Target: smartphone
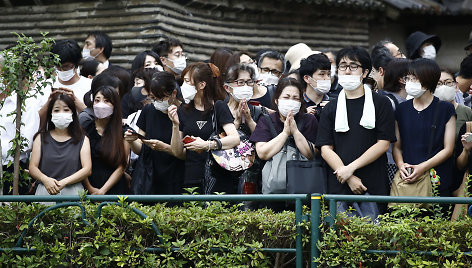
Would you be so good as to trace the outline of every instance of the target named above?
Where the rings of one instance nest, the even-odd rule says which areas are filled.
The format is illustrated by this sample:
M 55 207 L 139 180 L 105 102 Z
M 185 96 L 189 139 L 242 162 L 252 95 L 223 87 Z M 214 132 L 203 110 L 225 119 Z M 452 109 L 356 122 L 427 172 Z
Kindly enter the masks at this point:
M 255 100 L 250 100 L 247 102 L 253 106 L 259 106 L 260 104 L 260 102 Z
M 471 134 L 466 137 L 466 141 L 467 143 L 472 141 L 472 134 Z
M 132 134 L 132 135 L 136 135 L 139 139 L 146 140 L 148 139 L 144 136 L 138 133 L 133 130 L 131 130 Z
M 191 137 L 187 135 L 188 136 L 185 136 L 183 140 L 182 140 L 184 144 L 190 143 L 196 140 L 196 139 Z

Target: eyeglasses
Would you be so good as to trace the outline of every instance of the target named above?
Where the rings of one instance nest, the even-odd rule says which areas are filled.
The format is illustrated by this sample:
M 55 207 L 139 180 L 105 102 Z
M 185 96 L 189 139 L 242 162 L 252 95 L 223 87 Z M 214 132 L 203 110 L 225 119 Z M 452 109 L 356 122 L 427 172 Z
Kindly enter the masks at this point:
M 75 65 L 71 64 L 66 64 L 62 65 L 58 67 L 57 66 L 57 70 L 62 71 L 68 71 L 75 68 Z
M 440 81 L 442 80 L 438 81 L 437 87 L 438 86 L 440 86 L 445 85 L 451 87 L 455 86 L 456 83 L 452 80 L 450 79 L 446 79 L 448 80 Z
M 342 71 L 346 71 L 348 67 L 350 70 L 351 71 L 356 71 L 360 66 L 361 68 L 361 65 L 353 63 L 349 63 L 351 64 L 341 64 L 338 66 L 338 70 Z
M 238 85 L 239 86 L 244 86 L 246 84 L 248 86 L 253 86 L 255 84 L 254 80 L 245 80 L 247 81 L 241 80 L 236 80 L 228 83 L 234 83 Z
M 279 76 L 283 73 L 282 72 L 275 69 L 271 69 L 267 67 L 263 67 L 265 68 L 261 68 L 262 73 L 271 73 L 278 77 L 281 77 Z
M 407 82 L 412 82 L 414 83 L 419 81 L 417 77 L 410 75 L 409 76 L 405 76 L 401 79 L 406 83 Z

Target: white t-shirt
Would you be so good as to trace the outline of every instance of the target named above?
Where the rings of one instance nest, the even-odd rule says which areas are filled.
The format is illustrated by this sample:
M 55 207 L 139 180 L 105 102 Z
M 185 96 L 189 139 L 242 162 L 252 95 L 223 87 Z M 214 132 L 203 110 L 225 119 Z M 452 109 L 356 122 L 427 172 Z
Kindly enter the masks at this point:
M 61 87 L 65 88 L 72 89 L 77 99 L 83 102 L 84 100 L 84 95 L 91 89 L 91 85 L 92 79 L 87 78 L 82 76 L 79 76 L 80 78 L 77 82 L 71 85 L 65 85 L 59 82 L 58 78 L 53 85 L 53 88 L 57 88 Z M 49 94 L 46 95 L 49 96 Z

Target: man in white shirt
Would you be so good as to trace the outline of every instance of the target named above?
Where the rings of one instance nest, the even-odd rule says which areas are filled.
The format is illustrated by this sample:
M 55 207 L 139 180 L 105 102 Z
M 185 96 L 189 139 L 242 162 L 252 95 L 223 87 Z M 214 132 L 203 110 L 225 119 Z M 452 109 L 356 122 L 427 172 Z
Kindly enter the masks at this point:
M 51 94 L 62 93 L 67 94 L 74 98 L 77 111 L 80 112 L 87 107 L 84 103 L 84 96 L 91 88 L 92 79 L 86 78 L 78 74 L 77 68 L 82 57 L 81 49 L 76 41 L 72 40 L 58 40 L 54 45 L 51 52 L 58 55 L 60 59 L 60 65 L 56 67 L 56 80 L 53 85 L 52 90 L 43 89 L 44 97 L 49 98 Z M 46 104 L 40 109 L 40 117 L 45 118 L 47 106 L 47 102 L 42 102 Z
M 82 56 L 84 60 L 94 60 L 103 63 L 105 69 L 109 67 L 109 59 L 111 55 L 112 49 L 112 42 L 108 35 L 104 33 L 99 31 L 98 31 L 88 33 L 87 38 L 86 38 L 82 52 Z

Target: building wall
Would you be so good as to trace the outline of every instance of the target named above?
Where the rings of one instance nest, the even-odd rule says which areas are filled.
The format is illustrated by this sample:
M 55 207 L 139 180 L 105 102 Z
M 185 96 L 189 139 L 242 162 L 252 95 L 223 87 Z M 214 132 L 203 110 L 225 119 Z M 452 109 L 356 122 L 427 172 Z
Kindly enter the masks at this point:
M 187 1 L 130 1 L 80 2 L 72 4 L 59 4 L 55 5 L 0 8 L 0 50 L 16 40 L 12 32 L 23 33 L 38 39 L 41 32 L 49 32 L 49 36 L 58 39 L 67 38 L 76 40 L 82 45 L 88 31 L 99 30 L 108 33 L 113 41 L 111 62 L 128 67 L 136 54 L 151 47 L 153 43 L 166 36 L 177 38 L 182 42 L 190 60 L 207 60 L 216 47 L 226 47 L 232 49 L 247 50 L 254 53 L 261 49 L 272 48 L 284 53 L 293 44 L 304 42 L 315 50 L 327 48 L 336 49 L 350 45 L 360 45 L 365 47 L 369 45 L 369 21 L 375 13 L 364 9 L 356 11 L 335 6 L 308 4 L 302 1 L 251 1 L 247 0 L 235 1 L 211 1 L 207 0 Z

